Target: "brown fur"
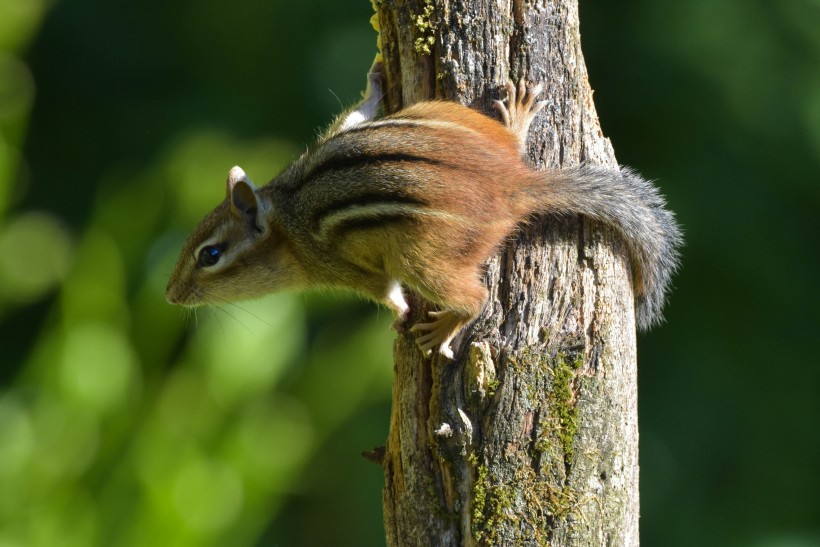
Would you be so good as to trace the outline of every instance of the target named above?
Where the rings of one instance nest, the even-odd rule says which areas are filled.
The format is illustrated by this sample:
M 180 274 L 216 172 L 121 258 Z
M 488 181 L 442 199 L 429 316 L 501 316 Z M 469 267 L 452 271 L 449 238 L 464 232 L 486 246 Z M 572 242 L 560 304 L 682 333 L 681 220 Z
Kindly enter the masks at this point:
M 499 107 L 507 126 L 462 105 L 438 101 L 420 103 L 374 122 L 353 117 L 375 111 L 372 97 L 332 127 L 318 143 L 269 184 L 255 191 L 241 170 L 230 173 L 227 199 L 203 220 L 187 242 L 168 287 L 167 299 L 175 304 L 192 305 L 249 298 L 287 288 L 332 287 L 355 290 L 404 314 L 404 307 L 387 296 L 396 281 L 443 309 L 429 321 L 415 326 L 423 350 L 439 347 L 447 353 L 449 340 L 479 312 L 488 293 L 482 282 L 482 266 L 519 224 L 536 212 L 580 212 L 612 224 L 624 234 L 634 252 L 639 269 L 656 268 L 650 278 L 661 297 L 674 267 L 679 236 L 671 215 L 662 208 L 662 200 L 650 184 L 613 173 L 590 171 L 536 173 L 526 166 L 520 154 L 529 124 L 543 104 L 534 102 L 537 91 L 508 85 L 509 105 Z M 219 240 L 228 246 L 215 266 L 197 266 L 197 253 L 203 244 Z M 654 253 L 666 258 L 658 274 Z M 650 307 L 650 321 L 656 310 Z

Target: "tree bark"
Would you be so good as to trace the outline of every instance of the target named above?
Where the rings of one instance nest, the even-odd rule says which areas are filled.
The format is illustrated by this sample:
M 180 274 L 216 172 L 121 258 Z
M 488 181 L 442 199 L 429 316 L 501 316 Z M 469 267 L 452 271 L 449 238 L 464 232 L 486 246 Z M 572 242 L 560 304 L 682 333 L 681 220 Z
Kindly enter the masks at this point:
M 388 545 L 470 546 L 475 545 L 638 545 L 638 444 L 635 327 L 630 261 L 624 244 L 605 226 L 579 218 L 541 218 L 527 226 L 487 266 L 490 297 L 480 318 L 454 344 L 456 359 L 422 357 L 411 334 L 400 334 L 395 344 L 395 377 L 391 423 L 385 454 L 384 520 Z M 390 112 L 431 96 L 455 100 L 487 112 L 508 79 L 544 83 L 547 104 L 530 131 L 528 154 L 534 168 L 557 168 L 585 163 L 617 166 L 609 141 L 602 136 L 581 51 L 577 0 L 375 0 L 387 82 L 386 107 Z M 410 301 L 414 322 L 424 317 L 428 305 L 417 299 Z

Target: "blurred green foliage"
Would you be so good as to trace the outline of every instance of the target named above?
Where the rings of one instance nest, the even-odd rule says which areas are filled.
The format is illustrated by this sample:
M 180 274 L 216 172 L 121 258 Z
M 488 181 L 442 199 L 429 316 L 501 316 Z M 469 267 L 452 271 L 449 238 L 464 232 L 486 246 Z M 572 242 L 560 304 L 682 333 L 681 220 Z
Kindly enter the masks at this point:
M 184 235 L 222 196 L 224 176 L 238 162 L 260 183 L 274 174 L 342 107 L 356 99 L 375 49 L 367 0 L 220 3 L 198 0 L 115 4 L 101 0 L 0 0 L 0 542 L 0 546 L 215 545 L 383 545 L 380 504 L 381 471 L 357 454 L 385 441 L 392 374 L 389 314 L 345 297 L 282 294 L 257 302 L 187 315 L 163 302 L 162 292 Z M 675 2 L 581 0 L 582 34 L 599 113 L 621 161 L 658 180 L 688 232 L 684 263 L 668 312 L 668 324 L 640 340 L 640 409 L 642 465 L 642 537 L 645 545 L 820 546 L 820 434 L 820 376 L 814 338 L 820 330 L 817 272 L 820 265 L 820 4 L 815 0 L 691 0 Z

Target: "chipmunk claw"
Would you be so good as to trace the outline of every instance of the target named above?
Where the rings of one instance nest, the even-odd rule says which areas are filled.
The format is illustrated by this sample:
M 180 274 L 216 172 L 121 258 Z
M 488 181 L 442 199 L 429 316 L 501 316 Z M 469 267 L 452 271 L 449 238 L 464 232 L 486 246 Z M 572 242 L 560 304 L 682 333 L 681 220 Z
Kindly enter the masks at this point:
M 527 134 L 534 118 L 546 105 L 548 101 L 536 101 L 537 97 L 541 94 L 544 88 L 543 84 L 528 85 L 526 81 L 522 76 L 517 85 L 511 79 L 505 84 L 506 94 L 505 100 L 495 100 L 493 106 L 500 114 L 504 124 L 518 139 L 522 153 L 525 151 Z
M 440 354 L 450 359 L 454 359 L 454 354 L 449 344 L 459 331 L 464 322 L 462 317 L 453 311 L 447 310 L 441 311 L 432 311 L 427 313 L 434 321 L 423 323 L 417 323 L 409 330 L 414 333 L 422 333 L 416 338 L 416 343 L 425 355 L 430 355 L 435 348 Z

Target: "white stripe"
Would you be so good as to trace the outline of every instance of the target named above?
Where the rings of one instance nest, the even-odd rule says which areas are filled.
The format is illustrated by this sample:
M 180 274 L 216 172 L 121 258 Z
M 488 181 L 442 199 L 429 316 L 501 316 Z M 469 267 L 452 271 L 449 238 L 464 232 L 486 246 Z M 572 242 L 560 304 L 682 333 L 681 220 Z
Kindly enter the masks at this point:
M 351 220 L 367 219 L 385 215 L 424 216 L 460 221 L 464 219 L 458 215 L 440 211 L 432 210 L 424 206 L 404 204 L 381 203 L 361 205 L 353 205 L 345 209 L 327 215 L 320 221 L 317 239 L 324 240 L 340 225 Z
M 480 134 L 473 129 L 457 123 L 439 120 L 417 119 L 392 118 L 373 121 L 362 124 L 362 127 L 373 128 L 396 126 L 397 125 L 416 126 L 445 129 L 455 130 L 477 134 Z

